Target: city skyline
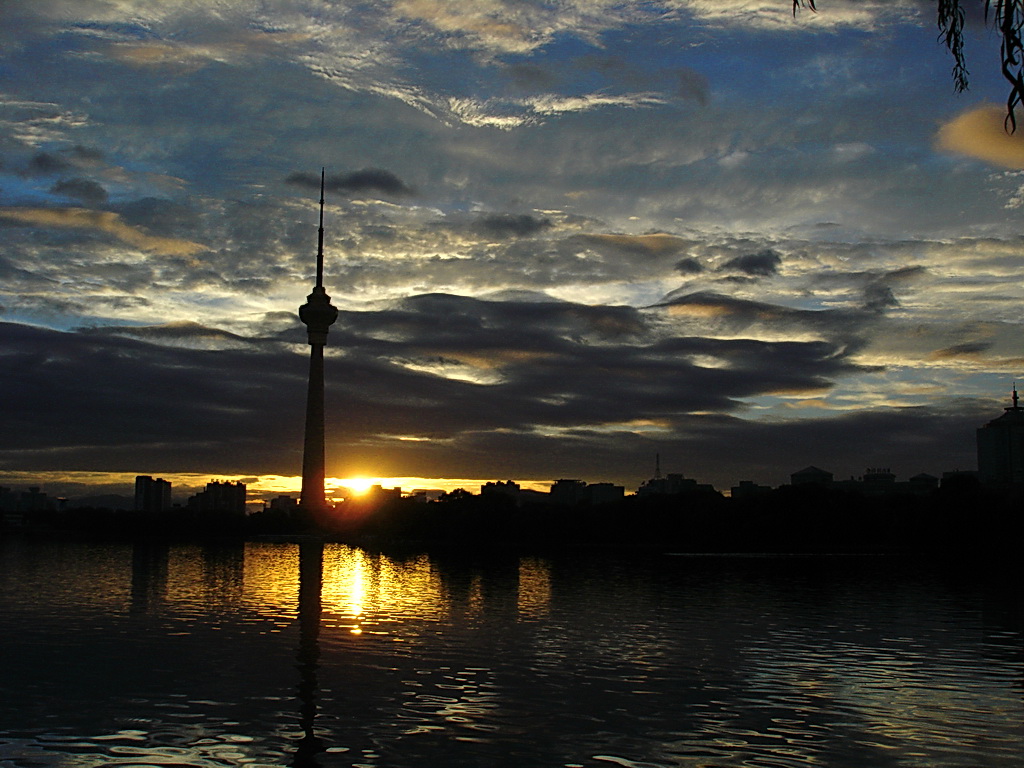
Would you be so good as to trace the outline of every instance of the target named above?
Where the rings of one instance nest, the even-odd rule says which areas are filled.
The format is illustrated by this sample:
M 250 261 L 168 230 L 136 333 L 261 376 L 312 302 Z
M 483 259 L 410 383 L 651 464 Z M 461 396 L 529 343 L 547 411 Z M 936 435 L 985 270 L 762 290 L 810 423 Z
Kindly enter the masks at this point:
M 7 135 L 0 143 L 0 353 L 0 483 L 105 489 L 140 473 L 205 482 L 214 475 L 273 492 L 295 492 L 301 465 L 307 341 L 295 313 L 312 278 L 320 167 L 326 166 L 325 268 L 338 315 L 326 354 L 326 476 L 336 485 L 360 477 L 384 484 L 451 489 L 509 479 L 541 485 L 561 476 L 635 487 L 651 476 L 653 463 L 725 489 L 742 479 L 775 486 L 813 460 L 843 478 L 883 465 L 901 477 L 976 467 L 974 432 L 1000 413 L 1024 370 L 1020 330 L 1024 133 L 1004 134 L 995 46 L 978 19 L 968 18 L 972 90 L 957 96 L 949 79 L 951 57 L 934 38 L 934 7 L 918 2 L 832 2 L 793 17 L 789 0 L 707 3 L 448 3 L 290 4 L 287 8 L 226 1 L 214 11 L 188 3 L 54 2 L 10 9 L 0 34 L 6 78 L 0 108 Z

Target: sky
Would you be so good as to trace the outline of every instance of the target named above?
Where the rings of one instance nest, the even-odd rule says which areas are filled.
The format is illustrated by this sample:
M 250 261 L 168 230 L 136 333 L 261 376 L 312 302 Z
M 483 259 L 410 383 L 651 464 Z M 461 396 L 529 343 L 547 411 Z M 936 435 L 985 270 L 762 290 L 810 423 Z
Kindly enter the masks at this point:
M 934 3 L 921 0 L 820 0 L 817 12 L 792 13 L 790 0 L 351 0 L 8 0 L 0 11 L 0 482 L 69 496 L 124 490 L 137 473 L 167 477 L 178 491 L 214 479 L 242 479 L 261 494 L 298 489 L 308 349 L 296 312 L 314 282 L 320 169 L 326 169 L 325 286 L 340 314 L 327 339 L 327 475 L 415 487 L 454 487 L 510 478 L 536 488 L 565 477 L 637 487 L 656 467 L 726 489 L 743 479 L 776 486 L 812 463 L 844 479 L 883 466 L 901 478 L 976 467 L 974 431 L 1007 407 L 1013 382 L 1024 377 L 1020 308 L 1024 293 L 1024 134 L 1006 135 L 997 41 L 975 13 L 968 18 L 969 92 L 954 92 L 952 58 L 937 39 Z

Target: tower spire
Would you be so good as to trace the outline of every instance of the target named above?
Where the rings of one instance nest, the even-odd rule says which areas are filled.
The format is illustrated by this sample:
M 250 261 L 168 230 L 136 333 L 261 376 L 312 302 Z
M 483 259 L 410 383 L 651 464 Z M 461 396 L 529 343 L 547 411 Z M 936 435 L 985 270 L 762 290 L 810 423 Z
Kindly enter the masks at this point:
M 316 266 L 316 287 L 323 287 L 323 245 L 324 233 L 323 220 L 324 212 L 325 172 L 325 168 L 322 167 L 319 208 L 318 244 Z

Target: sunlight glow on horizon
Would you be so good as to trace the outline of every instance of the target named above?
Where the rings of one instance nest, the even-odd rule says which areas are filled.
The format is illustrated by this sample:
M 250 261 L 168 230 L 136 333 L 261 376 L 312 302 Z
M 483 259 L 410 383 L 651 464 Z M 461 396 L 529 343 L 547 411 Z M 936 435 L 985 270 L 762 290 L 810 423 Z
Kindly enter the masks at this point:
M 76 497 L 106 494 L 133 496 L 135 479 L 140 474 L 161 478 L 171 483 L 174 500 L 184 502 L 184 496 L 193 494 L 204 489 L 207 483 L 214 481 L 241 482 L 246 485 L 247 501 L 250 505 L 282 495 L 290 495 L 297 499 L 301 488 L 301 476 L 234 474 L 162 472 L 148 469 L 139 472 L 67 471 L 0 471 L 0 485 L 20 489 L 38 485 L 45 494 L 61 497 Z M 476 494 L 486 482 L 507 480 L 511 478 L 430 478 L 413 476 L 381 477 L 359 475 L 349 478 L 327 477 L 325 481 L 327 496 L 345 497 L 345 490 L 360 496 L 377 484 L 386 489 L 401 487 L 403 494 L 423 489 L 448 492 L 461 488 Z M 547 492 L 553 480 L 516 480 L 522 488 Z

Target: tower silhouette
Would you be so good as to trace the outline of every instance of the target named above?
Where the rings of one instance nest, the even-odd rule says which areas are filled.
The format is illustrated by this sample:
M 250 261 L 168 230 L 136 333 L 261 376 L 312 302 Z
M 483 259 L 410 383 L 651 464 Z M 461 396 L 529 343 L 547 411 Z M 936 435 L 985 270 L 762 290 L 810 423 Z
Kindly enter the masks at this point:
M 338 314 L 323 286 L 323 227 L 325 171 L 322 168 L 319 208 L 318 244 L 316 262 L 316 282 L 304 305 L 299 308 L 299 318 L 307 326 L 308 342 L 311 348 L 307 400 L 300 507 L 316 521 L 326 509 L 325 491 L 324 386 L 324 350 L 330 325 L 334 323 Z

